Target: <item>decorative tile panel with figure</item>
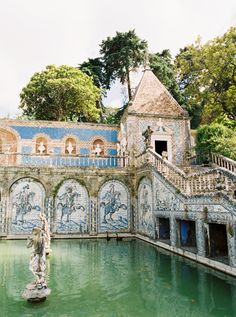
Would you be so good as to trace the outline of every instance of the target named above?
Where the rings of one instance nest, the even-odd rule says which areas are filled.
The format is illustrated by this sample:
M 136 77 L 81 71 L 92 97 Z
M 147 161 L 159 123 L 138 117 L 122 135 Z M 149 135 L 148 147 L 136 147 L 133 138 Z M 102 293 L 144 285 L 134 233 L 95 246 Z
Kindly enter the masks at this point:
M 113 180 L 105 183 L 100 190 L 99 195 L 99 232 L 112 231 L 128 231 L 130 226 L 130 218 L 129 193 L 125 185 L 118 181 Z
M 88 194 L 86 188 L 75 180 L 71 179 L 63 182 L 59 189 L 55 199 L 55 213 L 54 215 L 55 231 L 59 233 L 84 233 L 88 232 L 88 221 L 89 217 L 88 202 Z
M 139 185 L 138 192 L 138 231 L 148 236 L 153 237 L 154 235 L 155 229 L 152 202 L 152 186 L 150 180 L 146 178 L 143 178 L 140 183 Z
M 10 233 L 13 234 L 29 234 L 35 226 L 40 226 L 39 213 L 44 211 L 45 190 L 42 184 L 30 178 L 22 178 L 13 184 L 10 191 L 11 220 Z

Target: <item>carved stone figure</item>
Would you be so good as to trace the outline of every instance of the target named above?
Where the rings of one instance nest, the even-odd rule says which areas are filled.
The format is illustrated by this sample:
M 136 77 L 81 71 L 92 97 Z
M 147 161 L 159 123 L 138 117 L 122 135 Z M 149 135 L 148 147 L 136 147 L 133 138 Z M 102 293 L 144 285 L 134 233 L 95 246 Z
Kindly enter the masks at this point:
M 23 298 L 27 299 L 29 301 L 33 302 L 37 302 L 44 301 L 51 291 L 47 286 L 45 277 L 46 263 L 46 257 L 45 242 L 46 238 L 45 225 L 45 216 L 41 215 L 40 214 L 40 218 L 43 223 L 41 228 L 39 227 L 34 227 L 32 231 L 32 236 L 28 237 L 27 246 L 28 248 L 32 247 L 32 251 L 29 264 L 29 268 L 35 277 L 35 279 L 32 283 L 28 284 L 22 294 Z
M 153 133 L 153 131 L 149 125 L 146 130 L 142 133 L 143 138 L 144 136 L 145 148 L 147 149 L 151 147 L 151 136 Z
M 98 143 L 95 148 L 94 151 L 94 153 L 98 156 L 100 156 L 102 151 L 101 145 Z
M 49 255 L 51 251 L 50 244 L 51 243 L 50 230 L 48 222 L 46 218 L 45 214 L 41 213 L 40 216 L 39 216 L 42 223 L 42 228 L 44 232 L 45 236 L 45 249 L 46 255 Z
M 38 145 L 38 150 L 41 155 L 45 152 L 46 148 L 43 142 L 40 142 L 39 147 Z
M 69 142 L 67 147 L 66 148 L 69 154 L 71 155 L 73 153 L 74 147 L 71 142 Z

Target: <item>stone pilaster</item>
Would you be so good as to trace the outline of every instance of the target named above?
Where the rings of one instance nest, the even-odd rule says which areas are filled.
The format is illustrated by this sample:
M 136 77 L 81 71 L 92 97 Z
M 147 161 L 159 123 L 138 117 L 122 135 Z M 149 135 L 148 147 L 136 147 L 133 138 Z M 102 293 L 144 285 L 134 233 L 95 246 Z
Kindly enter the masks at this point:
M 233 224 L 228 224 L 227 227 L 227 237 L 228 251 L 229 265 L 233 267 L 236 267 L 236 255 L 235 246 L 236 248 L 235 239 L 235 225 Z
M 204 223 L 203 219 L 197 218 L 195 224 L 196 222 L 196 234 L 197 250 L 197 254 L 200 256 L 205 256 L 206 253 L 205 248 L 205 240 L 204 227 Z
M 98 217 L 98 213 L 97 198 L 93 196 L 91 197 L 90 198 L 90 219 L 89 224 L 90 222 L 89 234 L 94 235 L 98 234 L 97 233 L 98 223 L 97 225 Z
M 175 215 L 171 215 L 170 220 L 170 234 L 171 246 L 176 247 L 177 243 L 177 222 L 174 216 Z

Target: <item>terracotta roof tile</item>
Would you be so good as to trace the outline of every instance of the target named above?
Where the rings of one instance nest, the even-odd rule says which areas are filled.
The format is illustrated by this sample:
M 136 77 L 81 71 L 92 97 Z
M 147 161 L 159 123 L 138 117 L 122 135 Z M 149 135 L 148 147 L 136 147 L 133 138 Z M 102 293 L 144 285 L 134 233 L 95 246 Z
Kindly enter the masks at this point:
M 165 115 L 176 116 L 186 116 L 187 114 L 186 112 L 171 95 L 168 91 L 164 86 L 153 73 L 151 70 L 145 70 L 142 78 L 130 103 L 128 107 L 128 112 L 141 113 L 145 113 Z

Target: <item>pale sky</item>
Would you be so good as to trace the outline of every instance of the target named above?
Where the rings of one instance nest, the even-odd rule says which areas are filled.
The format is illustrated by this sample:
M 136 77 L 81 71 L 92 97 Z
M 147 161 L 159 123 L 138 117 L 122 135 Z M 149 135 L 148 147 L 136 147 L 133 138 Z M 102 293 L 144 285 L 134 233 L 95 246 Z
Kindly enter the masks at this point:
M 0 117 L 10 116 L 12 118 L 18 114 L 19 95 L 23 87 L 27 84 L 34 73 L 43 70 L 48 64 L 76 66 L 89 58 L 93 58 L 99 56 L 99 44 L 109 36 L 114 36 L 116 31 L 125 32 L 135 28 L 137 36 L 148 41 L 150 53 L 159 52 L 164 49 L 170 49 L 172 54 L 176 54 L 179 49 L 194 42 L 197 36 L 201 36 L 204 42 L 226 32 L 229 27 L 236 25 L 236 0 L 149 0 L 141 1 L 135 0 L 121 0 L 115 1 L 105 0 L 6 0 L 1 2 L 0 13 Z M 106 103 L 115 106 L 121 104 L 120 88 L 115 87 L 111 92 Z

